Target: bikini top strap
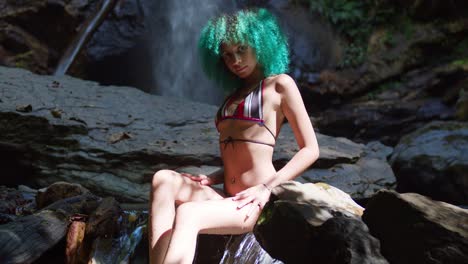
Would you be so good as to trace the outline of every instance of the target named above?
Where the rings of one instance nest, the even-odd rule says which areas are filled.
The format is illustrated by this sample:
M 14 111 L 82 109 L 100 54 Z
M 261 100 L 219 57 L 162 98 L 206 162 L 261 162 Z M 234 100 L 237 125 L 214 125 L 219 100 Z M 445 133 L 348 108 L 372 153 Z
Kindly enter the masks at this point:
M 272 135 L 276 142 L 276 137 L 272 131 L 267 127 L 269 126 L 266 126 L 266 125 L 263 121 L 259 123 L 260 125 L 266 128 L 268 132 Z

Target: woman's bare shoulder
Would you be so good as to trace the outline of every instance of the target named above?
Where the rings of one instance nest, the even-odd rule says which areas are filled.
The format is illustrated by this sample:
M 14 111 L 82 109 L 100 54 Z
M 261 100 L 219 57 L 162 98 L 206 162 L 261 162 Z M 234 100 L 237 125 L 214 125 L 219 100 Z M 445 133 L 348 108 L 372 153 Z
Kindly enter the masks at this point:
M 266 80 L 270 86 L 275 88 L 274 89 L 279 93 L 284 93 L 285 89 L 289 87 L 297 87 L 295 82 L 293 78 L 289 75 L 285 73 L 284 73 L 276 75 L 270 76 L 269 76 Z

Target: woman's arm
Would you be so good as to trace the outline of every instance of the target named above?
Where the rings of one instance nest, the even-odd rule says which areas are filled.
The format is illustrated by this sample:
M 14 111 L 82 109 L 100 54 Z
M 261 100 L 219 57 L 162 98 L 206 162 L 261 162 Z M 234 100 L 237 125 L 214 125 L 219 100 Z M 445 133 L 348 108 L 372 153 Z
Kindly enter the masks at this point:
M 293 131 L 299 150 L 287 164 L 276 173 L 275 177 L 264 183 L 270 190 L 284 181 L 291 180 L 297 177 L 319 158 L 319 149 L 315 133 L 297 85 L 291 77 L 285 74 L 282 74 L 277 77 L 276 84 L 276 89 L 281 97 L 281 110 L 287 119 Z

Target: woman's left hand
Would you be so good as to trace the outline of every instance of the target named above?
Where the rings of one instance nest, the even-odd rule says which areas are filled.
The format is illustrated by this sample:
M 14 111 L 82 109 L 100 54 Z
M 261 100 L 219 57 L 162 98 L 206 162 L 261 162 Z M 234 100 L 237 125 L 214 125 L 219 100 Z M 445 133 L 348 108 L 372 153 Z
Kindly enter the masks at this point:
M 255 208 L 258 207 L 261 211 L 265 205 L 269 200 L 272 191 L 262 184 L 259 184 L 246 189 L 236 194 L 232 199 L 239 202 L 237 208 L 240 209 L 251 203 L 251 208 L 246 216 L 247 218 L 253 213 Z

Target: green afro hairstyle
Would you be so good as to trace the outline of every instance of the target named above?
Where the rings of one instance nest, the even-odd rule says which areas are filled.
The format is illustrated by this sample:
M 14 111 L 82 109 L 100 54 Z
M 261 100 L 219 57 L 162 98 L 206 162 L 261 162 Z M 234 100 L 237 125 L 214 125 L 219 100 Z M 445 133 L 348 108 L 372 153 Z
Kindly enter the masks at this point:
M 223 43 L 248 45 L 254 49 L 258 63 L 261 65 L 265 77 L 287 72 L 289 65 L 289 51 L 286 37 L 281 30 L 275 17 L 265 8 L 255 9 L 241 10 L 229 15 L 225 14 L 209 20 L 201 32 L 198 44 L 198 49 L 202 68 L 209 78 L 213 80 L 224 89 L 228 91 L 238 88 L 241 84 L 241 80 L 227 68 L 221 56 L 221 46 Z

